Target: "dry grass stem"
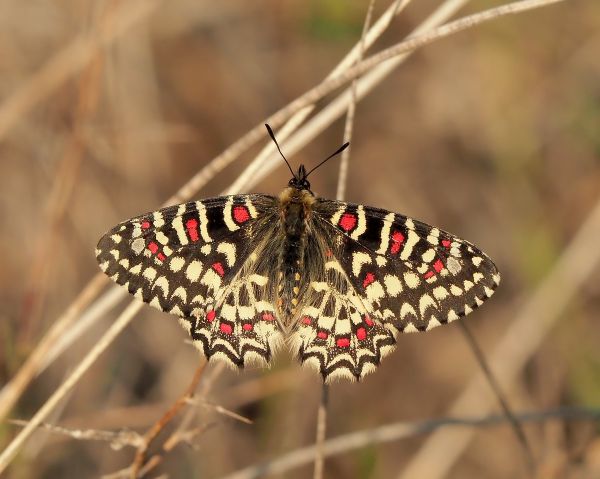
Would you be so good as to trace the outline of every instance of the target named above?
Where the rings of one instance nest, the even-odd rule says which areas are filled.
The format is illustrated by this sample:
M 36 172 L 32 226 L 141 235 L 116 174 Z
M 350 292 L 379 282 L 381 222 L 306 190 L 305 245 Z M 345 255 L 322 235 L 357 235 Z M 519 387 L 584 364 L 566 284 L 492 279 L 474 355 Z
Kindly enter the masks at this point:
M 324 458 L 325 458 L 323 446 L 325 442 L 327 427 L 327 411 L 329 399 L 329 386 L 324 383 L 321 390 L 321 398 L 317 413 L 317 419 L 316 438 L 314 450 L 314 462 L 313 479 L 322 479 L 324 471 Z
M 410 0 L 397 0 L 384 12 L 378 20 L 330 73 L 324 80 L 333 78 L 350 68 L 361 56 L 361 48 L 368 48 L 379 38 L 390 25 L 395 15 L 399 14 L 403 8 Z M 280 164 L 280 160 L 274 144 L 269 142 L 246 169 L 227 190 L 227 194 L 236 193 L 254 185 L 273 169 L 273 165 Z M 299 127 L 315 108 L 316 104 L 312 103 L 294 113 L 277 132 L 278 139 L 282 143 Z M 301 147 L 309 143 L 311 138 L 305 138 L 295 142 L 291 148 L 289 142 L 285 141 L 286 152 L 292 155 Z M 269 160 L 269 166 L 265 168 L 265 163 Z
M 177 400 L 149 430 L 144 436 L 144 440 L 138 449 L 131 467 L 131 479 L 137 478 L 140 471 L 145 462 L 147 451 L 152 443 L 165 427 L 179 412 L 188 402 L 192 398 L 201 378 L 207 363 L 203 361 L 197 368 L 190 384 L 184 393 Z
M 522 309 L 515 314 L 515 318 L 506 332 L 498 342 L 489 357 L 489 363 L 501 387 L 506 389 L 523 368 L 560 317 L 564 309 L 597 268 L 600 263 L 600 250 L 596 244 L 596 239 L 600 233 L 600 198 L 586 220 L 576 233 L 552 269 Z M 398 478 L 426 477 L 436 479 L 444 477 L 475 435 L 475 429 L 454 429 L 445 431 L 438 431 L 428 439 Z M 489 395 L 484 378 L 481 371 L 471 379 L 449 409 L 449 415 L 460 415 L 467 411 L 478 411 L 482 413 L 489 411 L 493 400 Z M 430 461 L 431 454 L 441 450 L 445 451 L 444 456 L 436 455 L 437 461 Z
M 93 57 L 99 49 L 107 47 L 122 35 L 128 32 L 134 25 L 148 18 L 161 3 L 160 0 L 140 0 L 131 2 L 125 2 L 117 11 L 112 13 L 109 27 L 102 23 L 107 18 L 101 18 L 99 24 L 95 26 L 92 32 L 81 36 L 72 41 L 68 46 L 55 55 L 33 76 L 7 99 L 0 107 L 0 140 L 4 138 L 10 129 L 38 104 L 47 98 L 68 79 L 83 69 Z
M 340 201 L 344 201 L 347 182 L 350 154 L 352 147 L 352 136 L 357 99 L 358 100 L 356 91 L 358 78 L 353 80 L 350 87 L 351 99 L 347 111 L 343 137 L 343 141 L 351 144 L 342 152 L 340 161 L 336 199 Z M 371 0 L 368 6 L 360 42 L 359 54 L 356 62 L 362 61 L 366 47 L 366 35 L 370 26 L 375 0 Z M 408 4 L 410 0 L 406 0 L 402 2 L 395 1 L 392 5 L 396 12 Z
M 342 435 L 324 442 L 324 456 L 329 457 L 366 447 L 374 444 L 391 442 L 431 432 L 437 430 L 458 430 L 467 429 L 475 432 L 478 428 L 496 426 L 506 424 L 507 420 L 504 414 L 481 417 L 458 417 L 442 418 L 416 422 L 399 422 Z M 292 451 L 272 460 L 237 471 L 221 479 L 252 479 L 286 473 L 291 470 L 310 463 L 313 459 L 316 447 L 310 446 Z M 600 421 L 600 410 L 589 408 L 560 408 L 549 411 L 517 413 L 515 418 L 524 423 L 535 423 L 555 420 L 570 421 Z
M 97 294 L 100 289 L 109 282 L 103 274 L 97 274 L 86 286 L 72 303 L 64 314 L 55 322 L 17 373 L 0 391 L 0 420 L 7 415 L 32 379 L 38 375 L 44 368 L 48 355 L 52 352 L 55 345 L 71 326 L 78 316 L 89 304 Z
M 528 470 L 528 475 L 534 474 L 535 469 L 535 461 L 525 433 L 521 425 L 517 420 L 512 411 L 505 396 L 488 364 L 484 354 L 466 323 L 464 322 L 458 322 L 459 326 L 482 371 L 487 381 L 494 393 L 515 434 L 517 439 L 521 445 Z
M 130 447 L 139 448 L 144 442 L 144 438 L 134 431 L 129 430 L 113 431 L 108 431 L 93 429 L 72 429 L 46 423 L 41 423 L 38 428 L 43 428 L 53 433 L 63 435 L 78 440 L 100 441 L 109 443 L 112 449 L 119 450 L 125 447 Z M 21 426 L 26 426 L 29 421 L 19 420 L 10 420 L 9 423 Z
M 220 405 L 209 402 L 204 399 L 198 398 L 190 398 L 186 401 L 190 405 L 200 406 L 211 409 L 220 414 L 246 424 L 253 424 L 253 421 L 235 412 Z
M 44 422 L 64 396 L 70 392 L 80 379 L 96 360 L 97 358 L 114 340 L 129 323 L 144 303 L 134 302 L 129 305 L 92 348 L 63 383 L 57 389 L 31 419 L 28 424 L 9 444 L 0 455 L 0 473 L 4 471 L 8 465 L 33 432 Z

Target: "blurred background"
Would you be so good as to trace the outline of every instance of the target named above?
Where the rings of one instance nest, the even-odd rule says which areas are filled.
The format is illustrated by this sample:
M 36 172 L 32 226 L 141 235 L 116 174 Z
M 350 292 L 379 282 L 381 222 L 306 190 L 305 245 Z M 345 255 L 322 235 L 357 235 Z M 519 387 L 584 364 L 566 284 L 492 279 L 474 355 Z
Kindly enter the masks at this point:
M 187 0 L 145 3 L 145 13 L 119 27 L 130 2 L 28 1 L 0 0 L 0 300 L 0 384 L 4 386 L 23 364 L 43 336 L 98 271 L 93 251 L 99 237 L 117 222 L 158 207 L 207 163 L 252 127 L 320 81 L 359 40 L 368 2 L 323 0 L 207 2 Z M 600 201 L 600 2 L 590 0 L 564 3 L 501 19 L 450 37 L 416 52 L 357 105 L 346 199 L 399 212 L 446 229 L 477 244 L 495 260 L 504 279 L 494 298 L 466 320 L 486 353 L 492 349 L 559 264 L 569 244 Z M 212 407 L 199 407 L 193 424 L 203 429 L 192 442 L 171 450 L 150 477 L 219 477 L 314 442 L 321 378 L 300 368 L 287 354 L 280 354 L 271 370 L 223 371 L 209 388 L 206 398 L 254 421 L 251 426 L 215 413 Z M 175 319 L 146 307 L 85 376 L 49 422 L 76 429 L 147 430 L 186 389 L 200 359 Z M 330 390 L 327 437 L 400 421 L 413 421 L 444 416 L 479 367 L 457 325 L 403 338 L 377 371 L 359 384 L 334 384 Z M 589 267 L 573 294 L 566 293 L 571 276 L 554 278 L 555 295 L 565 294 L 564 307 L 547 311 L 554 323 L 505 393 L 515 411 L 551 409 L 560 406 L 597 406 L 600 401 L 600 274 Z M 129 466 L 134 452 L 130 447 L 115 451 L 104 442 L 87 442 L 39 431 L 13 464 L 8 477 L 97 477 Z M 538 465 L 537 477 L 600 477 L 600 440 L 597 423 L 553 421 L 524 426 Z M 507 478 L 523 474 L 523 451 L 509 426 L 481 429 L 445 475 L 450 478 Z M 395 478 L 415 455 L 428 436 L 417 436 L 385 444 L 375 444 L 326 460 L 326 478 Z M 30 418 L 109 326 L 126 303 L 106 313 L 25 390 L 8 417 Z M 427 0 L 408 5 L 368 54 L 400 41 L 442 2 Z M 343 118 L 290 158 L 292 164 L 314 165 L 342 143 Z M 194 198 L 216 196 L 236 179 L 260 148 L 254 147 L 208 183 Z M 332 160 L 310 179 L 315 192 L 324 197 L 335 197 L 339 164 Z M 94 55 L 82 59 L 77 42 L 99 26 L 113 36 Z M 289 173 L 283 163 L 250 191 L 277 194 L 287 183 Z M 4 448 L 19 427 L 0 423 L 0 447 Z M 455 18 L 502 2 L 472 1 Z M 311 477 L 311 464 L 276 477 Z M 584 256 L 600 247 L 598 227 Z M 390 5 L 388 1 L 375 4 L 375 19 Z

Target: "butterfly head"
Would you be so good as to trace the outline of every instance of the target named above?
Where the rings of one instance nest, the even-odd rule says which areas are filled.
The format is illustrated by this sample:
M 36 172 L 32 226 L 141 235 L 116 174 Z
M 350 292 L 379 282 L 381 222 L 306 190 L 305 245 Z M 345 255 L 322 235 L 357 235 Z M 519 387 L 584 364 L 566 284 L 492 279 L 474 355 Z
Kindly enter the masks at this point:
M 306 190 L 310 191 L 310 184 L 307 178 L 308 174 L 304 165 L 300 165 L 297 174 L 295 174 L 293 178 L 289 180 L 288 186 L 292 187 L 299 190 Z
M 294 173 L 288 161 L 282 152 L 271 128 L 268 124 L 264 124 L 270 136 L 293 176 L 289 181 L 288 186 L 300 192 L 306 191 L 313 195 L 310 189 L 310 184 L 307 179 L 310 174 L 325 163 L 330 159 L 336 156 L 346 149 L 349 145 L 348 141 L 344 144 L 335 152 L 309 171 L 307 172 L 304 165 L 300 165 L 297 173 Z

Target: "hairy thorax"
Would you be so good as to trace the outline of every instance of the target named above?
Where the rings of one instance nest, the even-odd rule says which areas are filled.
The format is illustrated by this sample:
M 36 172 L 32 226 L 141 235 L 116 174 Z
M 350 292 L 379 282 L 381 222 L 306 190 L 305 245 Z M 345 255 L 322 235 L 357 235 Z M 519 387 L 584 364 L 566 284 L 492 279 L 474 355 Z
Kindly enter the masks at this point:
M 301 279 L 303 275 L 304 267 L 303 261 L 307 234 L 307 226 L 315 199 L 311 192 L 287 186 L 279 196 L 280 206 L 280 217 L 281 227 L 285 237 L 278 261 L 278 304 L 283 322 L 289 324 L 294 315 L 299 299 Z

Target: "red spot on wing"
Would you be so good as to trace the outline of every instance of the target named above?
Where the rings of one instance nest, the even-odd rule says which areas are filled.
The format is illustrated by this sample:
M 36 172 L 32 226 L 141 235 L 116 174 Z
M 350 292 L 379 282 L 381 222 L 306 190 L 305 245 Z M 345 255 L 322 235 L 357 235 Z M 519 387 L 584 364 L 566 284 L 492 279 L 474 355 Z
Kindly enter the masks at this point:
M 310 325 L 312 323 L 312 319 L 310 317 L 304 316 L 301 321 L 302 324 L 306 325 Z
M 165 260 L 166 258 L 166 256 L 161 252 L 160 251 L 157 255 L 157 257 L 161 262 Z
M 437 273 L 441 272 L 444 267 L 444 266 L 441 260 L 438 258 L 435 262 L 433 266 L 433 267 Z
M 216 314 L 214 310 L 209 310 L 206 315 L 206 320 L 209 322 L 211 322 L 215 319 L 216 315 Z
M 146 220 L 141 223 L 141 227 L 142 229 L 146 229 L 150 228 L 151 224 L 150 222 Z
M 192 218 L 186 222 L 186 228 L 191 241 L 196 242 L 194 241 L 198 241 L 199 237 L 198 230 L 198 222 L 196 219 Z
M 423 277 L 425 278 L 423 279 L 428 279 L 435 275 L 434 271 L 430 270 L 426 272 Z
M 327 339 L 328 335 L 329 334 L 325 331 L 320 331 L 317 333 L 317 337 L 320 339 Z
M 361 327 L 357 329 L 356 333 L 356 337 L 360 340 L 362 341 L 362 340 L 366 339 L 367 335 L 366 329 L 363 327 Z
M 371 319 L 369 315 L 365 315 L 364 318 L 364 322 L 369 326 L 373 326 L 374 324 L 373 320 Z
M 156 254 L 159 248 L 156 242 L 150 242 L 147 247 L 153 254 Z
M 245 331 L 251 331 L 253 329 L 253 325 L 250 323 L 244 323 L 243 326 L 242 326 Z
M 262 314 L 262 319 L 266 321 L 274 321 L 275 318 L 274 318 L 273 314 L 269 313 L 270 312 L 266 312 Z
M 342 337 L 344 338 L 338 338 L 336 341 L 336 345 L 341 348 L 346 348 L 350 346 L 350 339 L 348 338 Z
M 351 230 L 356 226 L 357 220 L 356 216 L 354 214 L 348 213 L 344 213 L 340 219 L 338 224 L 341 228 L 347 232 Z
M 405 236 L 399 231 L 394 231 L 394 232 L 391 237 L 390 253 L 395 255 L 399 252 L 405 239 Z
M 219 327 L 220 331 L 221 331 L 226 334 L 228 334 L 228 335 L 232 333 L 233 329 L 231 325 L 226 323 L 221 323 Z
M 234 220 L 238 223 L 243 223 L 250 219 L 250 215 L 248 209 L 244 206 L 235 206 L 233 210 L 233 214 Z
M 447 239 L 441 241 L 442 246 L 446 248 L 449 248 L 451 244 L 451 241 Z
M 217 262 L 212 265 L 213 270 L 220 276 L 223 277 L 224 275 L 224 270 L 222 264 L 219 262 Z
M 365 275 L 365 278 L 363 282 L 363 287 L 366 288 L 367 286 L 375 281 L 375 277 L 373 273 L 370 272 Z
M 331 249 L 327 249 L 326 252 L 326 256 L 327 258 L 331 258 L 333 255 L 332 251 Z

